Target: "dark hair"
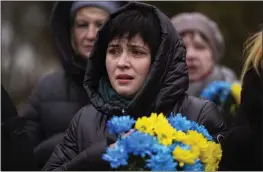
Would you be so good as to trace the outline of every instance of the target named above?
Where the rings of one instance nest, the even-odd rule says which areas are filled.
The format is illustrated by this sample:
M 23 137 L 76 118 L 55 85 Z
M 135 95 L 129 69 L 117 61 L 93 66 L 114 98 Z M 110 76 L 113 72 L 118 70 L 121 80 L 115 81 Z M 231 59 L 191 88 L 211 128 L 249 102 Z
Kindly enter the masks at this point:
M 129 41 L 133 38 L 138 34 L 142 37 L 143 41 L 148 44 L 149 47 L 151 52 L 151 56 L 154 57 L 156 52 L 158 49 L 160 42 L 161 38 L 161 34 L 160 25 L 156 16 L 152 10 L 142 9 L 133 9 L 124 12 L 118 15 L 114 18 L 112 19 L 108 25 L 108 28 L 106 41 L 107 45 L 112 40 L 116 38 L 121 38 L 126 37 Z

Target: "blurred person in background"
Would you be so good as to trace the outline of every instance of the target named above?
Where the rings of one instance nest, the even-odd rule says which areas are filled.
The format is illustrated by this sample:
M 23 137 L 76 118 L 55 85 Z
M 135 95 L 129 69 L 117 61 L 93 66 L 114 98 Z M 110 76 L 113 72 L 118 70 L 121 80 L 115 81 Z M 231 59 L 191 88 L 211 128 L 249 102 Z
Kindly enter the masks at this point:
M 241 103 L 233 125 L 228 135 L 225 139 L 223 143 L 223 157 L 221 163 L 222 170 L 233 171 L 238 171 L 242 170 L 247 171 L 263 171 L 262 159 L 263 151 L 262 137 L 263 111 L 263 71 L 262 42 L 262 38 L 263 32 L 262 30 L 249 38 L 245 45 L 245 55 L 246 59 L 241 77 L 242 85 L 241 99 Z
M 224 42 L 223 37 L 216 23 L 203 14 L 196 12 L 191 13 L 181 13 L 172 17 L 171 21 L 176 29 L 182 37 L 187 50 L 186 58 L 189 75 L 190 83 L 188 93 L 190 95 L 199 97 L 204 88 L 208 87 L 208 84 L 214 81 L 228 81 L 232 82 L 237 80 L 236 76 L 232 70 L 218 64 L 220 60 L 224 54 Z
M 10 97 L 8 93 L 5 89 L 1 83 L 1 170 L 6 171 L 18 171 L 37 170 L 36 160 L 34 160 L 33 147 L 27 135 L 24 131 L 25 121 L 23 118 L 19 117 L 15 106 Z
M 122 2 L 108 2 L 75 1 L 73 2 L 69 1 L 67 2 L 56 2 L 52 12 L 52 21 L 51 19 L 52 34 L 54 45 L 58 52 L 64 71 L 57 72 L 47 76 L 41 80 L 33 91 L 29 98 L 29 101 L 20 115 L 26 119 L 26 131 L 35 147 L 34 148 L 34 152 L 38 162 L 39 168 L 43 166 L 51 154 L 54 148 L 62 139 L 65 131 L 68 127 L 70 122 L 74 115 L 82 106 L 87 105 L 89 101 L 83 86 L 84 75 L 87 61 L 86 61 L 92 51 L 97 32 L 108 18 L 110 14 L 119 8 Z
M 223 37 L 217 24 L 206 16 L 197 12 L 188 13 L 181 13 L 171 18 L 172 23 L 183 39 L 186 49 L 186 59 L 189 75 L 189 87 L 187 93 L 190 95 L 213 101 L 218 106 L 221 115 L 229 126 L 231 125 L 240 101 L 240 91 L 241 87 L 234 72 L 228 68 L 219 64 L 220 60 L 223 56 L 225 47 Z

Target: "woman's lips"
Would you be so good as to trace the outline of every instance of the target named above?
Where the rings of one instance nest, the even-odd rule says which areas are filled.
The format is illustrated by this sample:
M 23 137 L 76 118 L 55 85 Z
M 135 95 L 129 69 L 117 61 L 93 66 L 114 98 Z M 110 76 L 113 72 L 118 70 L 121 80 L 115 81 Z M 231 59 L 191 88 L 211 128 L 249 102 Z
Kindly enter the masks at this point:
M 116 80 L 117 80 L 119 84 L 127 84 L 131 82 L 131 81 L 135 78 L 130 75 L 124 74 L 119 74 L 121 75 L 117 75 Z
M 119 79 L 117 80 L 119 84 L 129 84 L 132 80 L 123 79 Z
M 92 51 L 93 47 L 92 45 L 83 45 L 83 48 L 87 51 Z
M 196 71 L 197 67 L 195 66 L 188 66 L 187 68 L 189 69 L 187 70 L 193 72 Z

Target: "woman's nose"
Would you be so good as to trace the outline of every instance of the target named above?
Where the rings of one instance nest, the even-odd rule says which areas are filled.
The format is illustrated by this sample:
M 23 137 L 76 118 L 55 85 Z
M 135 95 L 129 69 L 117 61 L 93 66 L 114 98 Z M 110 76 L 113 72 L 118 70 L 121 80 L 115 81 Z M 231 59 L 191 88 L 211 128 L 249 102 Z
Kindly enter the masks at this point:
M 94 25 L 90 25 L 87 31 L 85 36 L 86 36 L 87 39 L 92 41 L 96 39 L 97 29 Z
M 186 51 L 186 59 L 187 61 L 191 61 L 195 59 L 196 54 L 193 48 L 187 48 Z
M 122 53 L 122 54 L 119 59 L 117 65 L 119 68 L 128 68 L 130 65 L 129 58 L 127 53 Z

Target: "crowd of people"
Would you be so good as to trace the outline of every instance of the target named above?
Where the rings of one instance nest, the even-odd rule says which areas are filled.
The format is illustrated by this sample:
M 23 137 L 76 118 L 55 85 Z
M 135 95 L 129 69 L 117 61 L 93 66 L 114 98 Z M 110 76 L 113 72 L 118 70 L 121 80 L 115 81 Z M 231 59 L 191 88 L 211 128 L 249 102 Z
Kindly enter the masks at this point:
M 100 157 L 108 146 L 116 142 L 117 137 L 109 133 L 106 126 L 107 120 L 114 115 L 130 115 L 137 118 L 152 112 L 161 112 L 167 115 L 172 112 L 184 114 L 187 118 L 205 126 L 216 142 L 221 143 L 223 154 L 219 170 L 262 170 L 262 110 L 263 104 L 262 85 L 263 68 L 262 55 L 262 30 L 257 33 L 246 42 L 245 56 L 246 60 L 240 81 L 232 70 L 219 64 L 220 60 L 224 55 L 224 39 L 217 24 L 202 13 L 181 13 L 170 18 L 157 8 L 149 4 L 137 2 L 85 1 L 67 1 L 55 3 L 52 13 L 52 37 L 64 70 L 49 75 L 40 80 L 28 99 L 28 103 L 19 115 L 8 94 L 2 86 L 2 155 L 1 170 L 65 170 L 69 171 L 82 170 L 109 170 L 109 165 Z M 229 83 L 239 83 L 242 89 L 239 101 L 235 101 L 238 107 L 230 122 L 227 117 L 229 109 L 222 109 L 221 104 L 202 98 L 202 91 L 212 83 L 217 81 Z

